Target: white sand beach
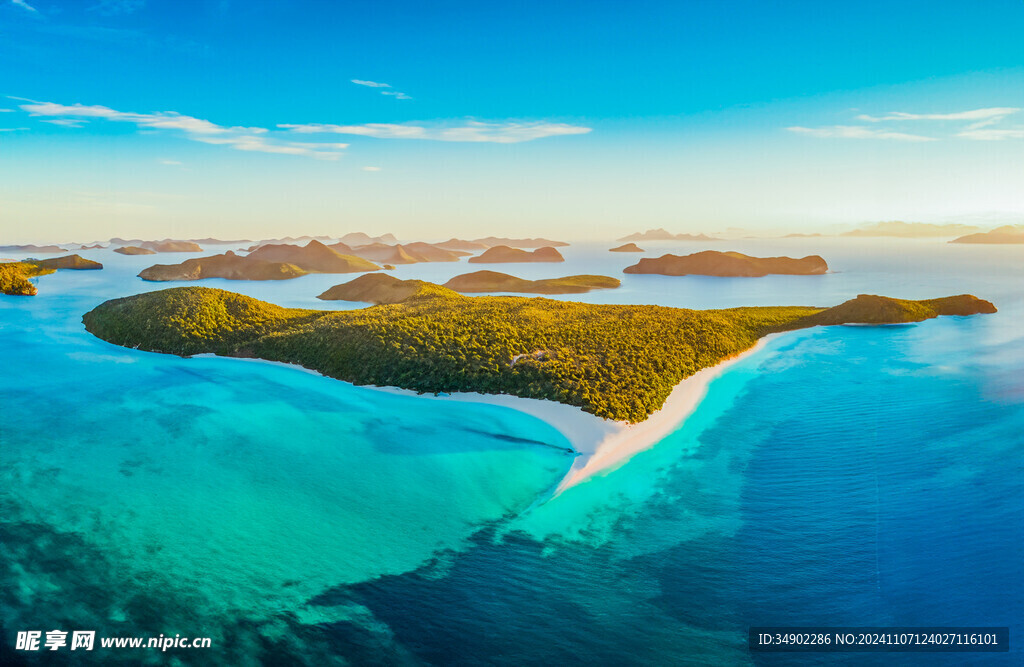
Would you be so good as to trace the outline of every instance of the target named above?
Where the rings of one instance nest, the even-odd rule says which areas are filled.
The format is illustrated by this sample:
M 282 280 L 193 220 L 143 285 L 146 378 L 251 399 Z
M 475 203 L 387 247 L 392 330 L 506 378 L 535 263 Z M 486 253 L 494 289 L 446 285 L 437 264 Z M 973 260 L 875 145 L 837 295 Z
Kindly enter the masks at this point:
M 587 413 L 576 407 L 541 399 L 527 399 L 505 395 L 485 395 L 473 393 L 460 393 L 433 398 L 484 403 L 512 408 L 544 420 L 565 436 L 580 454 L 556 490 L 556 495 L 588 479 L 598 473 L 607 472 L 620 466 L 636 454 L 651 447 L 678 428 L 696 409 L 707 393 L 709 385 L 729 367 L 761 350 L 771 338 L 782 334 L 772 334 L 761 339 L 751 348 L 712 367 L 705 368 L 677 384 L 661 408 L 644 421 L 634 424 L 603 419 Z M 406 391 L 385 388 L 389 391 Z

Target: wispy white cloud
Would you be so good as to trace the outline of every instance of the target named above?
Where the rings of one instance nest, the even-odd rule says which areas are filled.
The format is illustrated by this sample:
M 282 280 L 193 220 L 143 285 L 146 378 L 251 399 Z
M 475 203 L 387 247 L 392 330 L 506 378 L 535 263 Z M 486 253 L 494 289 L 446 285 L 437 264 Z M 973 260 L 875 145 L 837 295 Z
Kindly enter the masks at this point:
M 126 112 L 104 106 L 76 104 L 68 105 L 11 97 L 21 102 L 20 109 L 43 122 L 74 128 L 93 120 L 132 124 L 144 132 L 172 131 L 181 133 L 188 140 L 242 151 L 305 156 L 323 160 L 337 160 L 349 144 L 335 141 L 315 140 L 298 141 L 296 135 L 312 135 L 317 134 L 362 136 L 383 139 L 414 139 L 436 141 L 510 144 L 557 136 L 586 134 L 591 131 L 590 127 L 543 121 L 503 121 L 485 122 L 472 120 L 443 124 L 414 123 L 398 124 L 373 123 L 356 125 L 318 124 L 281 124 L 273 128 L 220 125 L 207 120 L 170 111 L 147 113 Z
M 1024 139 L 1024 128 L 1014 128 L 1010 129 L 968 129 L 958 134 L 957 136 L 968 139 L 986 141 L 996 141 L 1005 140 Z
M 322 159 L 334 160 L 341 154 L 336 151 L 349 147 L 344 143 L 309 143 L 286 141 L 272 141 L 263 136 L 254 134 L 248 135 L 218 136 L 214 135 L 198 135 L 192 138 L 200 142 L 215 145 L 225 145 L 237 150 L 281 154 L 306 156 Z
M 935 141 L 936 139 L 928 136 L 890 131 L 862 126 L 835 125 L 831 126 L 813 128 L 797 126 L 787 127 L 788 131 L 818 138 L 865 139 L 888 140 L 918 142 Z
M 387 83 L 378 82 L 366 80 L 352 79 L 351 82 L 357 85 L 373 88 L 382 89 L 392 89 L 391 85 Z M 380 90 L 382 95 L 394 97 L 395 99 L 402 100 L 411 100 L 413 98 L 405 93 L 393 90 Z
M 76 104 L 67 105 L 45 102 L 28 101 L 19 107 L 33 116 L 58 117 L 53 120 L 43 121 L 72 126 L 88 119 L 103 119 L 115 122 L 126 122 L 147 130 L 181 130 L 189 140 L 216 145 L 223 145 L 236 150 L 281 154 L 299 155 L 328 160 L 336 160 L 347 143 L 318 143 L 298 142 L 266 136 L 269 130 L 259 127 L 222 126 L 209 121 L 173 112 L 138 113 L 118 111 L 105 106 Z
M 0 108 L 0 113 L 12 113 L 16 111 L 14 109 Z
M 820 138 L 878 139 L 885 139 L 901 141 L 931 141 L 956 137 L 966 139 L 990 141 L 1024 138 L 1024 130 L 1019 126 L 994 128 L 1008 118 L 1022 110 L 1015 107 L 988 107 L 944 113 L 915 113 L 895 111 L 880 115 L 860 114 L 855 119 L 873 125 L 839 125 L 811 128 L 798 126 L 786 128 L 790 131 Z M 896 124 L 902 129 L 913 128 L 916 132 L 895 131 Z M 959 124 L 958 132 L 949 128 L 948 123 Z
M 1020 108 L 1002 107 L 992 107 L 949 113 L 937 113 L 927 114 L 900 112 L 892 112 L 879 116 L 875 116 L 864 114 L 857 116 L 858 120 L 876 123 L 891 121 L 997 121 L 1009 115 L 1019 112 Z
M 556 136 L 585 134 L 592 130 L 588 127 L 542 121 L 527 122 L 523 121 L 489 122 L 467 121 L 460 125 L 447 125 L 429 126 L 425 124 L 383 124 L 375 123 L 356 125 L 313 124 L 291 125 L 278 125 L 278 127 L 297 133 L 310 134 L 326 133 L 363 136 L 384 139 L 411 139 L 458 142 L 516 143 Z
M 15 127 L 13 128 L 0 128 L 0 132 L 5 132 L 24 131 L 30 129 L 26 127 Z
M 182 166 L 183 163 L 181 161 L 168 159 L 162 159 L 158 161 L 160 164 L 170 166 Z
M 26 10 L 35 13 L 39 13 L 34 7 L 30 5 L 24 0 L 11 0 L 12 4 L 13 4 Z
M 58 118 L 60 119 L 47 119 L 40 121 L 47 123 L 60 126 L 78 128 L 88 121 L 84 119 Z
M 364 166 L 361 170 L 368 172 L 378 172 L 382 170 L 382 168 L 381 167 L 373 166 Z

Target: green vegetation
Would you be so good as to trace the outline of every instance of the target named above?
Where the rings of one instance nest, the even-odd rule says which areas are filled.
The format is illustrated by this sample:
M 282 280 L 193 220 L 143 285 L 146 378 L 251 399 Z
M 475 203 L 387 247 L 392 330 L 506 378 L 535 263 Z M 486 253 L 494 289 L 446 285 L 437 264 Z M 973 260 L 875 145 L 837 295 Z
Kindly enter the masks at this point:
M 83 316 L 88 331 L 117 345 L 186 356 L 201 353 L 258 358 L 299 364 L 329 376 L 358 384 L 401 387 L 422 392 L 464 391 L 547 399 L 576 406 L 601 417 L 638 423 L 660 407 L 676 384 L 692 374 L 748 349 L 767 333 L 842 321 L 872 321 L 877 310 L 895 306 L 899 318 L 995 311 L 989 303 L 968 295 L 921 302 L 910 302 L 877 297 L 861 298 L 830 310 L 802 307 L 758 307 L 703 311 L 643 305 L 599 305 L 520 297 L 465 297 L 426 282 L 403 302 L 346 311 L 288 309 L 219 289 L 180 287 L 108 301 Z
M 10 295 L 34 295 L 38 293 L 35 286 L 28 278 L 54 273 L 55 269 L 42 267 L 36 264 L 27 262 L 8 262 L 0 264 L 0 292 Z
M 415 297 L 419 298 L 436 296 L 459 297 L 459 295 L 447 288 L 421 280 L 403 280 L 387 274 L 371 273 L 361 276 L 349 282 L 333 286 L 316 297 L 322 300 L 340 300 L 362 302 L 377 304 L 389 304 L 402 302 Z
M 961 295 L 935 299 L 916 301 L 898 299 L 874 295 L 862 295 L 796 323 L 795 328 L 820 325 L 832 325 L 852 323 L 865 324 L 889 324 L 917 322 L 943 315 L 966 315 L 996 313 L 995 305 L 971 295 Z
M 507 274 L 485 270 L 457 276 L 445 283 L 444 287 L 463 293 L 498 292 L 544 294 L 561 294 L 584 293 L 596 289 L 610 289 L 619 287 L 622 283 L 618 279 L 597 275 L 579 275 L 537 280 L 526 280 Z

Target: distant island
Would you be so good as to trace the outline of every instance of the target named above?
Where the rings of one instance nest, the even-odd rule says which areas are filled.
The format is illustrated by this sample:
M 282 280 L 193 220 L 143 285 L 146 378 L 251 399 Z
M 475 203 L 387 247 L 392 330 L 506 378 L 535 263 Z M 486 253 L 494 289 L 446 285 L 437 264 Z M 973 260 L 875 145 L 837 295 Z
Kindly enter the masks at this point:
M 209 237 L 205 238 L 199 239 L 189 239 L 187 240 L 202 245 L 239 245 L 245 243 L 251 243 L 251 239 L 243 239 L 225 240 Z
M 286 244 L 276 244 L 261 246 L 247 256 L 240 256 L 230 251 L 216 256 L 190 259 L 175 265 L 154 265 L 142 271 L 138 276 L 149 281 L 196 280 L 208 278 L 222 278 L 236 280 L 278 280 L 295 278 L 310 273 L 348 273 L 380 270 L 379 266 L 362 258 L 341 254 L 313 239 L 305 247 Z
M 627 243 L 620 246 L 610 249 L 610 252 L 645 252 L 642 248 L 638 247 L 635 243 Z
M 356 256 L 379 263 L 384 262 L 394 264 L 408 264 L 424 262 L 454 262 L 472 253 L 442 248 L 428 243 L 418 242 L 391 245 L 379 243 L 353 247 L 341 242 L 328 246 L 340 253 Z
M 151 250 L 158 253 L 169 252 L 201 252 L 202 248 L 196 239 L 189 240 L 163 239 L 164 240 L 146 241 L 139 239 L 133 239 L 129 240 L 116 237 L 110 239 L 110 245 L 138 247 Z M 214 239 L 202 239 L 202 241 L 217 243 L 242 243 L 246 241 L 231 241 L 227 242 Z
M 186 260 L 180 264 L 168 265 L 154 265 L 142 270 L 137 276 L 147 281 L 188 281 L 212 278 L 220 278 L 232 280 L 282 280 L 296 278 L 309 273 L 291 263 L 266 261 L 237 255 L 230 250 L 223 254 Z
M 25 260 L 25 262 L 34 264 L 44 269 L 51 269 L 56 270 L 60 269 L 75 270 L 98 270 L 103 268 L 102 263 L 83 258 L 77 254 L 74 254 L 63 257 L 40 260 L 38 259 L 31 259 Z
M 435 244 L 438 247 L 445 249 L 462 251 L 475 252 L 485 250 L 491 246 L 475 241 L 470 241 L 453 238 L 446 241 Z
M 501 246 L 506 246 L 514 248 L 535 249 L 546 247 L 565 247 L 571 245 L 567 242 L 555 241 L 543 238 L 519 238 L 497 237 L 492 236 L 488 237 L 476 239 L 472 242 L 492 247 Z
M 421 297 L 439 294 L 457 296 L 450 290 L 432 283 L 420 280 L 402 280 L 390 275 L 378 273 L 370 273 L 358 277 L 349 282 L 333 286 L 316 297 L 322 300 L 338 300 L 379 304 L 390 304 L 402 302 L 414 297 Z
M 377 243 L 394 245 L 398 243 L 398 239 L 393 234 L 387 233 L 380 236 L 372 237 L 362 232 L 347 233 L 338 240 L 350 246 L 363 245 L 368 245 Z M 317 237 L 318 240 L 328 240 L 325 238 Z
M 771 274 L 796 275 L 819 275 L 828 272 L 827 262 L 819 256 L 813 255 L 798 259 L 787 257 L 758 258 L 735 252 L 704 251 L 684 256 L 668 254 L 658 258 L 643 258 L 636 264 L 625 268 L 623 273 L 638 274 L 655 274 L 675 276 L 700 275 L 726 277 L 761 277 Z
M 502 273 L 484 270 L 457 276 L 444 283 L 443 287 L 462 293 L 506 292 L 513 293 L 548 294 L 546 295 L 584 293 L 596 289 L 611 289 L 619 287 L 621 283 L 618 279 L 599 275 L 579 275 L 537 280 L 527 280 Z
M 956 224 L 909 223 L 901 221 L 889 221 L 887 222 L 880 222 L 843 233 L 842 236 L 853 237 L 888 237 L 911 238 L 947 237 L 957 236 L 980 230 L 976 227 L 967 225 Z
M 995 312 L 993 304 L 970 295 L 922 301 L 863 296 L 831 309 L 808 307 L 754 307 L 704 311 L 641 305 L 600 305 L 521 297 L 466 297 L 424 282 L 405 301 L 355 310 L 329 311 L 285 308 L 227 291 L 196 286 L 167 289 L 107 301 L 84 315 L 85 329 L 106 341 L 131 348 L 186 356 L 207 353 L 293 363 L 354 384 L 401 387 L 422 392 L 475 392 L 547 399 L 575 406 L 603 418 L 640 422 L 660 408 L 675 386 L 685 378 L 752 347 L 763 335 L 821 324 L 911 322 L 948 314 L 961 315 Z
M 55 245 L 47 245 L 43 246 L 33 245 L 8 245 L 4 246 L 0 246 L 0 252 L 34 253 L 43 254 L 53 254 L 67 251 L 66 249 Z
M 380 266 L 360 257 L 340 253 L 316 240 L 311 240 L 304 246 L 285 244 L 273 244 L 261 246 L 249 254 L 247 258 L 275 262 L 290 263 L 308 272 L 329 273 L 345 273 L 380 270 Z
M 51 274 L 60 269 L 83 270 L 96 270 L 104 268 L 101 263 L 85 259 L 77 255 L 70 255 L 65 257 L 41 260 L 33 258 L 18 262 L 0 262 L 0 292 L 10 295 L 24 295 L 29 296 L 37 294 L 37 287 L 28 279 L 39 276 Z
M 149 255 L 156 254 L 156 251 L 138 246 L 125 246 L 123 247 L 115 248 L 113 252 L 125 255 Z
M 332 240 L 332 237 L 326 236 L 312 236 L 290 237 L 291 236 L 277 239 L 265 239 L 248 247 L 246 251 L 252 251 L 263 245 L 292 244 L 296 244 L 315 240 L 325 242 Z
M 138 246 L 147 249 L 152 250 L 158 253 L 187 252 L 202 252 L 202 247 L 194 242 L 190 241 L 168 240 L 145 242 Z
M 481 255 L 468 258 L 469 263 L 514 263 L 537 262 L 563 262 L 564 258 L 554 247 L 541 247 L 531 252 L 517 248 L 500 245 L 492 247 L 485 251 Z
M 80 248 L 81 250 L 96 249 L 103 249 L 104 247 L 103 245 L 96 243 L 98 244 L 88 245 L 81 245 Z
M 986 232 L 970 234 L 954 239 L 949 243 L 966 244 L 1024 244 L 1024 225 L 1007 225 Z
M 673 234 L 662 228 L 650 229 L 644 232 L 639 232 L 628 235 L 616 240 L 621 241 L 664 241 L 668 240 L 689 241 L 715 241 L 722 240 L 703 234 L 689 234 L 683 233 L 677 234 Z

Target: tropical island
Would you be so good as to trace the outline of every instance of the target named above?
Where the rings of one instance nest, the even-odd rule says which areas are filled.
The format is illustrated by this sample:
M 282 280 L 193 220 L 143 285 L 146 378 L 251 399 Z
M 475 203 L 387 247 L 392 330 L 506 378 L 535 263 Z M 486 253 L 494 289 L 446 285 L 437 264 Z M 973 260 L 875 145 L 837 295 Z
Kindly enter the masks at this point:
M 444 283 L 443 287 L 462 293 L 475 293 L 498 292 L 538 294 L 567 294 L 584 293 L 596 289 L 613 289 L 621 286 L 621 281 L 615 278 L 597 275 L 576 275 L 557 278 L 534 280 L 526 280 L 508 274 L 484 270 L 457 276 Z
M 0 262 L 0 292 L 10 295 L 24 295 L 29 296 L 37 294 L 37 287 L 28 279 L 39 276 L 51 274 L 60 269 L 83 270 L 95 270 L 104 268 L 101 263 L 85 259 L 76 254 L 63 257 L 42 260 L 33 258 L 17 262 Z
M 377 273 L 368 273 L 352 280 L 332 287 L 318 295 L 318 299 L 330 301 L 338 300 L 379 304 L 399 303 L 413 296 L 423 296 L 428 294 L 449 295 L 456 295 L 448 289 L 422 280 L 403 280 L 387 274 Z
M 1 262 L 0 267 L 0 292 L 7 295 L 30 296 L 37 294 L 37 287 L 28 279 L 38 276 L 53 273 L 56 269 L 47 269 L 32 263 L 24 262 Z
M 499 245 L 490 248 L 479 255 L 468 259 L 469 263 L 515 263 L 538 262 L 564 262 L 564 258 L 554 247 L 546 246 L 530 251 L 503 245 Z
M 818 275 L 827 273 L 828 267 L 824 259 L 816 255 L 796 259 L 788 257 L 758 258 L 735 252 L 704 251 L 684 256 L 668 254 L 658 258 L 643 258 L 637 264 L 624 268 L 624 273 L 635 274 L 656 274 L 672 276 L 699 275 L 726 277 L 762 277 L 770 274 L 793 275 Z
M 292 363 L 359 385 L 395 386 L 420 392 L 473 392 L 545 399 L 574 406 L 603 418 L 638 423 L 660 408 L 681 380 L 753 347 L 764 335 L 822 324 L 912 322 L 939 316 L 995 312 L 993 304 L 969 295 L 917 302 L 866 295 L 831 309 L 812 307 L 753 307 L 703 311 L 643 305 L 601 305 L 522 297 L 467 297 L 430 283 L 422 283 L 400 302 L 339 312 L 286 308 L 224 290 L 199 287 L 173 288 L 106 301 L 82 317 L 87 330 L 104 340 L 125 347 L 184 356 L 210 354 Z

